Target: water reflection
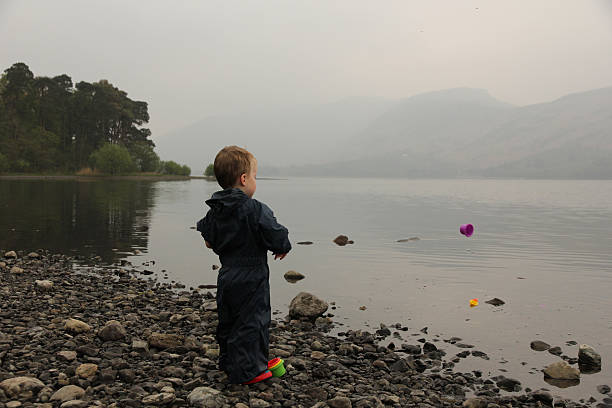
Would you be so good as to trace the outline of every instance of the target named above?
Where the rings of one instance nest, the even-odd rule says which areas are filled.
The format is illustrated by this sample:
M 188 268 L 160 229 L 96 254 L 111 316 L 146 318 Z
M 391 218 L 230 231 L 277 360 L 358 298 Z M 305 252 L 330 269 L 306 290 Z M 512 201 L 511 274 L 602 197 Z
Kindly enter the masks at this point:
M 110 180 L 98 181 L 0 180 L 0 248 L 29 251 L 43 248 L 54 252 L 75 253 L 83 257 L 100 256 L 104 262 L 112 262 L 126 253 L 147 247 L 150 216 L 155 194 L 155 183 L 146 181 Z

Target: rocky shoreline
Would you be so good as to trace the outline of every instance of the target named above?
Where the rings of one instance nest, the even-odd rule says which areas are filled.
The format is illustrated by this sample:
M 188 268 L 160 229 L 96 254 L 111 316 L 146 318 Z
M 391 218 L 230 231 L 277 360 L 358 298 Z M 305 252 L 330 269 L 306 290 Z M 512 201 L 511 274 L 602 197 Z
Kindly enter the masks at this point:
M 270 355 L 284 358 L 287 375 L 250 386 L 229 384 L 224 373 L 217 370 L 218 349 L 215 341 L 216 309 L 213 292 L 195 288 L 186 291 L 182 285 L 173 285 L 146 278 L 130 266 L 73 268 L 73 258 L 43 252 L 27 254 L 1 251 L 0 256 L 0 408 L 36 407 L 51 408 L 160 406 L 165 407 L 383 407 L 390 406 L 413 407 L 591 407 L 594 400 L 581 403 L 560 399 L 545 390 L 523 390 L 517 381 L 510 378 L 483 378 L 480 372 L 463 373 L 455 371 L 452 359 L 445 359 L 445 352 L 429 341 L 421 345 L 383 346 L 378 342 L 402 326 L 384 327 L 373 333 L 349 330 L 335 337 L 325 333 L 333 323 L 331 316 L 305 317 L 295 313 L 272 323 Z

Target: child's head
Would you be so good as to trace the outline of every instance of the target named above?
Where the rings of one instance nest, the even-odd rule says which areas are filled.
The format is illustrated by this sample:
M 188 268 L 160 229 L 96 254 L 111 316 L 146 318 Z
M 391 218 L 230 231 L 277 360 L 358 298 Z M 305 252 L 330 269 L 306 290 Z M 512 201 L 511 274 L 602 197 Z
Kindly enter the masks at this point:
M 246 150 L 237 146 L 226 146 L 216 155 L 214 163 L 214 174 L 220 186 L 224 189 L 236 187 L 241 189 L 251 198 L 256 190 L 256 182 L 257 162 L 254 156 Z

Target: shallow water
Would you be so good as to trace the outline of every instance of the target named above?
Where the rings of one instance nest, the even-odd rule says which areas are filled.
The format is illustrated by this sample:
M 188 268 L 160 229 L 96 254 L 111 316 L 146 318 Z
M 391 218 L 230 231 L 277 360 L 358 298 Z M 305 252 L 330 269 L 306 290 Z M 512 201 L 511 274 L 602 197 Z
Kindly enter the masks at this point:
M 612 384 L 612 371 L 607 363 L 612 349 L 612 181 L 329 179 L 298 178 L 287 180 L 259 180 L 256 198 L 272 206 L 279 221 L 289 228 L 294 249 L 284 261 L 270 261 L 273 306 L 284 314 L 291 298 L 300 291 L 309 291 L 337 304 L 334 320 L 351 328 L 378 328 L 379 323 L 401 323 L 410 330 L 399 332 L 404 339 L 391 339 L 399 346 L 402 342 L 415 343 L 420 337 L 436 340 L 457 336 L 489 355 L 490 361 L 470 356 L 457 366 L 462 370 L 480 369 L 490 376 L 501 374 L 521 380 L 524 387 L 547 388 L 560 395 L 575 398 L 601 397 L 594 388 L 599 384 Z M 100 255 L 107 263 L 126 258 L 136 265 L 155 259 L 155 265 L 145 267 L 156 272 L 167 269 L 169 278 L 193 286 L 216 283 L 216 273 L 210 267 L 219 262 L 192 227 L 205 211 L 204 202 L 218 187 L 204 180 L 158 182 L 142 181 L 0 181 L 0 249 L 47 249 L 84 256 Z M 565 345 L 570 340 L 591 345 L 602 355 L 603 369 L 600 373 L 582 376 L 580 385 L 562 390 L 545 383 L 539 370 L 559 357 L 530 350 L 529 342 L 538 339 L 560 346 L 565 354 L 576 358 L 578 346 Z M 303 273 L 307 278 L 292 285 L 281 277 L 290 268 Z M 459 224 L 474 223 L 475 234 L 468 239 L 459 234 Z M 345 234 L 356 243 L 340 248 L 331 241 L 339 234 Z M 462 350 L 441 341 L 437 344 L 448 352 L 447 358 Z M 483 302 L 496 296 L 507 303 L 499 308 Z M 479 298 L 480 306 L 469 308 L 470 298 Z M 409 237 L 420 237 L 419 241 L 395 242 Z M 307 240 L 315 242 L 308 247 L 294 243 Z M 418 331 L 427 325 L 427 336 Z M 162 273 L 153 275 L 164 281 Z M 142 254 L 132 255 L 137 248 Z

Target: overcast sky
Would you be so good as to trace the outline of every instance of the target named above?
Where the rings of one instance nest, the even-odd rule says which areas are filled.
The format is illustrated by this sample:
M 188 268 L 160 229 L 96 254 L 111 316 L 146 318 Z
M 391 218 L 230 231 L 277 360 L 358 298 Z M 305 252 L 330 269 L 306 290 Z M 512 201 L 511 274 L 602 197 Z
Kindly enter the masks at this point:
M 427 91 L 463 86 L 485 88 L 498 99 L 520 105 L 548 101 L 569 93 L 612 85 L 612 0 L 485 0 L 369 1 L 349 0 L 301 1 L 283 0 L 241 1 L 75 0 L 0 0 L 0 63 L 2 71 L 16 62 L 26 62 L 35 75 L 51 76 L 66 73 L 76 82 L 107 79 L 134 99 L 148 101 L 154 141 L 175 128 L 181 128 L 208 115 L 286 105 L 324 103 L 354 96 L 372 96 L 396 99 Z

